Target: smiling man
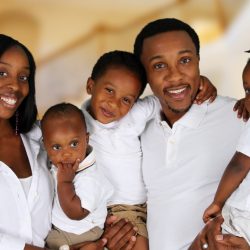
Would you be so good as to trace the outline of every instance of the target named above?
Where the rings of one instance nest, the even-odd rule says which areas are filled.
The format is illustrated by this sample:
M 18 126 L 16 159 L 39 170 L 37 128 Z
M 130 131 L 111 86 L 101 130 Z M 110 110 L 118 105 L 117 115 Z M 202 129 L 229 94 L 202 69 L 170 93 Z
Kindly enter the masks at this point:
M 143 176 L 147 191 L 148 211 L 147 225 L 149 234 L 150 250 L 174 250 L 187 249 L 197 234 L 203 228 L 202 215 L 204 210 L 212 199 L 223 171 L 234 153 L 239 136 L 244 125 L 242 121 L 238 119 L 233 111 L 233 107 L 236 102 L 232 99 L 218 96 L 213 103 L 206 102 L 201 105 L 192 104 L 198 92 L 200 79 L 199 64 L 199 39 L 195 31 L 187 24 L 177 19 L 167 18 L 154 21 L 146 25 L 137 36 L 134 46 L 134 53 L 141 61 L 146 69 L 148 81 L 153 92 L 159 101 L 158 113 L 147 125 L 145 130 L 141 137 L 141 141 L 143 153 Z

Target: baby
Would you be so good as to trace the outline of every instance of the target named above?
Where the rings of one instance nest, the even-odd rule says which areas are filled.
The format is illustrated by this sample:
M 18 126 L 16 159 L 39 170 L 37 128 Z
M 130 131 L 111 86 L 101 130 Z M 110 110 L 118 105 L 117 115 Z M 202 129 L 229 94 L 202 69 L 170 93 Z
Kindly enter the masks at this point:
M 42 118 L 41 125 L 44 145 L 52 165 L 51 170 L 55 183 L 55 195 L 52 213 L 52 222 L 53 226 L 46 240 L 48 247 L 52 249 L 58 249 L 63 245 L 71 245 L 87 241 L 95 241 L 102 235 L 104 223 L 107 213 L 107 202 L 113 193 L 113 189 L 111 185 L 101 173 L 97 169 L 92 148 L 88 144 L 89 136 L 86 129 L 85 119 L 82 111 L 72 104 L 62 103 L 49 108 Z

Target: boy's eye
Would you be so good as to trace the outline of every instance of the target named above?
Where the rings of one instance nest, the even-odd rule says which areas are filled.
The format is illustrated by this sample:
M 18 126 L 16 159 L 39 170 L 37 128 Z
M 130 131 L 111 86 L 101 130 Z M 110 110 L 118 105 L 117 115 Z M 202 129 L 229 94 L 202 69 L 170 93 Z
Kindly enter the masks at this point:
M 72 142 L 71 142 L 70 146 L 74 148 L 78 146 L 79 142 L 78 141 L 74 141 Z
M 156 69 L 161 69 L 166 67 L 167 66 L 163 63 L 156 63 L 156 65 L 155 63 L 153 67 Z
M 186 64 L 190 62 L 192 60 L 189 58 L 183 58 L 182 60 L 181 58 L 181 63 L 184 64 Z
M 114 89 L 108 88 L 107 87 L 105 88 L 106 92 L 111 93 L 115 92 L 112 90 Z
M 245 89 L 245 94 L 248 95 L 250 94 L 250 88 L 246 88 L 248 89 Z
M 53 145 L 52 148 L 53 150 L 57 151 L 61 149 L 61 146 L 56 144 L 57 145 Z
M 132 100 L 131 102 L 131 99 L 125 97 L 124 99 L 123 97 L 123 102 L 126 104 L 131 104 Z
M 2 71 L 0 73 L 0 77 L 3 78 L 3 77 L 7 77 L 7 73 Z

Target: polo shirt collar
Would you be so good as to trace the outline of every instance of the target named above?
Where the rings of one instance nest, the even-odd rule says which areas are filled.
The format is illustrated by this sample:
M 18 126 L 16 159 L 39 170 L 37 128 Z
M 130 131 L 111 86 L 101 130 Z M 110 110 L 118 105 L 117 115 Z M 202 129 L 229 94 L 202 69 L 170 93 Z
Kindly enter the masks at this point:
M 174 123 L 173 127 L 177 125 L 181 125 L 185 127 L 193 128 L 197 128 L 200 125 L 206 114 L 208 109 L 208 105 L 211 104 L 207 101 L 203 102 L 205 103 L 199 105 L 195 104 L 193 104 L 187 113 L 177 121 Z M 162 121 L 159 113 L 158 115 L 158 121 L 162 124 L 166 124 L 166 121 Z

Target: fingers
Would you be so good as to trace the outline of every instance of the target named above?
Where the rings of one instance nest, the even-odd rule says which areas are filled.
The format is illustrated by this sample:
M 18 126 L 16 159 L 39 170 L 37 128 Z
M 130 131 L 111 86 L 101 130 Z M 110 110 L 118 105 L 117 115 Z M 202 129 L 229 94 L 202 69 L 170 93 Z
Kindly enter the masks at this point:
M 74 164 L 72 168 L 74 171 L 75 172 L 78 170 L 80 162 L 80 159 L 77 159 Z
M 136 228 L 129 222 L 124 219 L 121 219 L 116 223 L 106 228 L 103 237 L 108 239 L 108 241 L 107 245 L 109 249 L 123 249 L 121 248 L 127 247 L 127 249 L 130 249 L 130 246 L 133 245 L 133 241 L 134 242 L 131 237 L 133 237 L 135 235 L 137 228 Z
M 134 236 L 132 236 L 129 241 L 126 245 L 126 246 L 121 249 L 124 250 L 129 250 L 133 249 L 133 248 L 135 245 L 136 241 L 136 237 Z

